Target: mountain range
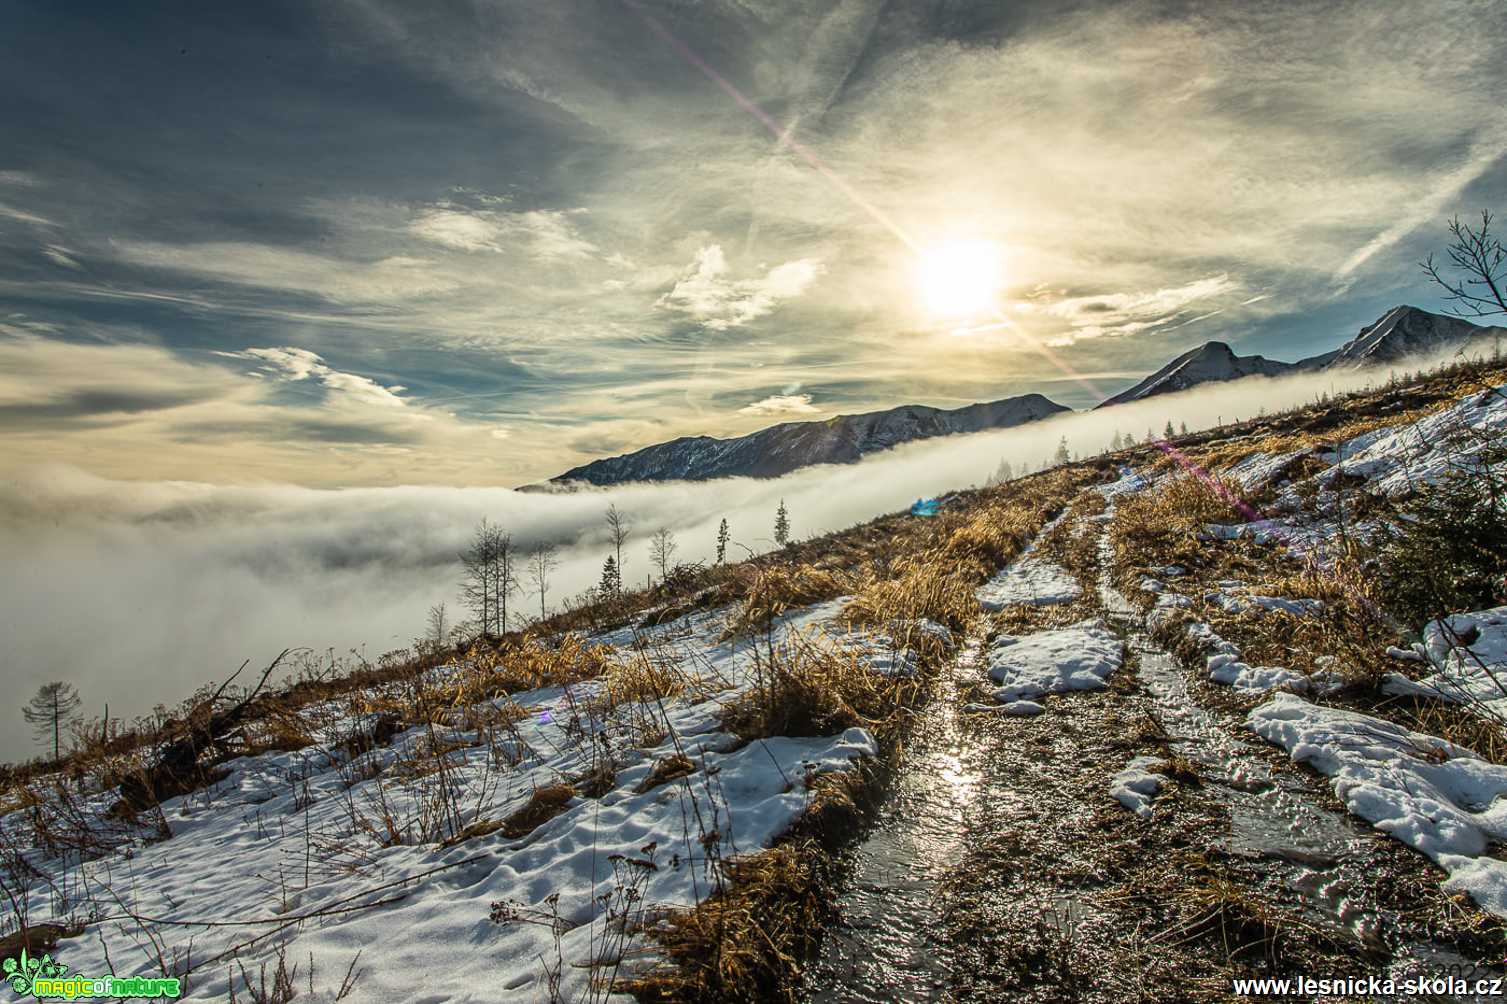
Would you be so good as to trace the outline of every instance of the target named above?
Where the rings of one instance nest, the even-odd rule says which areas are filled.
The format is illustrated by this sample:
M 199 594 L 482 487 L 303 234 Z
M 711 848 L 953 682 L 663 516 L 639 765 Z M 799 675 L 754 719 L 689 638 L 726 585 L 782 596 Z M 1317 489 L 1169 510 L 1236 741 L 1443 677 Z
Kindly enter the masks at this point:
M 781 423 L 744 436 L 722 439 L 706 436 L 684 437 L 578 466 L 550 480 L 558 487 L 681 480 L 696 481 L 735 476 L 773 478 L 813 464 L 857 462 L 863 456 L 915 440 L 1018 426 L 1071 410 L 1037 393 L 947 410 L 917 405 L 815 421 Z M 1412 357 L 1499 343 L 1507 328 L 1480 326 L 1460 318 L 1433 313 L 1402 304 L 1391 309 L 1335 350 L 1290 363 L 1255 355 L 1239 356 L 1224 342 L 1212 341 L 1183 353 L 1135 385 L 1096 406 L 1103 408 L 1184 390 L 1206 383 L 1261 376 L 1388 364 Z
M 1407 304 L 1392 308 L 1337 349 L 1291 363 L 1267 359 L 1259 355 L 1239 356 L 1225 343 L 1214 340 L 1182 354 L 1140 382 L 1098 405 L 1102 408 L 1183 390 L 1205 383 L 1232 380 L 1255 375 L 1278 376 L 1284 373 L 1356 368 L 1393 363 L 1412 357 L 1485 346 L 1507 334 L 1507 328 L 1479 326 L 1461 318 L 1432 313 Z
M 706 436 L 684 437 L 616 457 L 601 459 L 573 469 L 552 480 L 557 483 L 583 482 L 599 486 L 635 481 L 702 480 L 732 476 L 775 477 L 812 464 L 855 462 L 865 455 L 917 439 L 1011 427 L 1070 410 L 1036 393 L 948 410 L 911 404 L 872 413 L 838 416 L 828 420 L 782 423 L 739 438 L 719 439 Z

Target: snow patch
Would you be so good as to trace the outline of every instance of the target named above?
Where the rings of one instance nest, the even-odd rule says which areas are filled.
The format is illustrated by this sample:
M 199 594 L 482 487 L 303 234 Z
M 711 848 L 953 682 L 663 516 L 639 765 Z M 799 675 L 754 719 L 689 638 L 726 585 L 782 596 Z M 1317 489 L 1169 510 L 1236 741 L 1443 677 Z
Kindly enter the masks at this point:
M 1065 569 L 1055 563 L 1042 559 L 1026 557 L 999 573 L 977 589 L 976 595 L 980 605 L 989 610 L 1000 610 L 1014 604 L 1053 605 L 1072 602 L 1081 595 L 1082 589 L 1076 579 Z
M 1127 766 L 1111 778 L 1109 793 L 1125 808 L 1141 818 L 1148 818 L 1152 813 L 1151 802 L 1155 795 L 1160 791 L 1167 780 L 1166 776 L 1148 769 L 1160 765 L 1161 761 L 1155 756 L 1137 756 L 1130 761 Z
M 1120 639 L 1097 619 L 1087 619 L 1066 628 L 1043 631 L 1024 636 L 1004 636 L 996 640 L 988 652 L 988 674 L 1000 686 L 994 693 L 995 700 L 1006 703 L 1075 690 L 1104 689 L 1107 677 L 1122 663 L 1123 649 Z
M 1384 720 L 1349 711 L 1318 706 L 1294 695 L 1280 694 L 1252 711 L 1246 723 L 1256 734 L 1287 751 L 1294 761 L 1305 763 L 1332 779 L 1334 790 L 1349 811 L 1432 859 L 1449 874 L 1442 887 L 1447 892 L 1467 892 L 1486 910 L 1499 917 L 1507 917 L 1507 862 L 1486 855 L 1491 845 L 1507 841 L 1507 768 L 1489 763 L 1464 748 Z
M 1388 694 L 1432 697 L 1466 706 L 1490 717 L 1499 719 L 1507 715 L 1507 606 L 1456 614 L 1431 622 L 1425 627 L 1420 651 L 1396 650 L 1394 657 L 1428 661 L 1436 671 L 1422 680 L 1412 681 L 1398 674 L 1387 674 L 1382 689 Z

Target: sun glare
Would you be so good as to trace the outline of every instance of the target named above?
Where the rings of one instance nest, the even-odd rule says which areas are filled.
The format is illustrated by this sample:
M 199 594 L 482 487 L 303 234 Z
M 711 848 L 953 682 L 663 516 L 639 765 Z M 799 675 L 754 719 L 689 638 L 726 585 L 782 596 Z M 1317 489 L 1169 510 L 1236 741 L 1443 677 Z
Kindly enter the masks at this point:
M 965 318 L 987 312 L 993 305 L 1002 280 L 1000 248 L 994 242 L 979 240 L 948 243 L 922 250 L 918 265 L 918 285 L 927 310 L 935 316 L 949 318 Z

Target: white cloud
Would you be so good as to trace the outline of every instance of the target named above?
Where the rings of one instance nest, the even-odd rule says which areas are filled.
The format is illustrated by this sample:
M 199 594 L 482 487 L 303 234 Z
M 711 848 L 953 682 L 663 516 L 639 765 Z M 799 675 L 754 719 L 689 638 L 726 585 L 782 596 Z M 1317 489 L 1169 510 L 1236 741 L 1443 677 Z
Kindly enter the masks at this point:
M 29 172 L 14 170 L 0 171 L 0 185 L 9 185 L 21 187 L 35 187 L 41 185 L 41 180 Z
M 739 409 L 740 414 L 760 416 L 770 416 L 790 414 L 819 414 L 822 410 L 813 405 L 811 395 L 807 394 L 791 394 L 787 395 L 773 395 Z
M 6 218 L 38 226 L 49 227 L 55 226 L 54 222 L 46 218 L 11 206 L 0 202 L 0 218 Z
M 539 260 L 584 259 L 599 256 L 600 249 L 580 234 L 570 218 L 586 211 L 535 210 L 520 212 L 506 212 L 489 209 L 470 209 L 447 202 L 422 210 L 409 225 L 409 232 L 419 238 L 451 249 L 473 253 L 486 251 L 501 253 L 517 250 Z
M 407 402 L 397 395 L 406 388 L 399 386 L 383 386 L 366 377 L 333 369 L 326 364 L 322 357 L 308 350 L 294 347 L 250 348 L 239 353 L 223 352 L 216 353 L 224 357 L 257 360 L 267 364 L 266 372 L 273 373 L 291 381 L 315 379 L 329 389 L 354 403 L 387 407 L 405 407 Z
M 658 306 L 688 314 L 708 329 L 723 330 L 743 325 L 774 310 L 780 302 L 802 295 L 823 271 L 823 265 L 815 259 L 804 258 L 784 263 L 768 270 L 762 278 L 738 280 L 727 278 L 729 267 L 722 247 L 718 243 L 701 247 L 674 287 L 657 301 Z

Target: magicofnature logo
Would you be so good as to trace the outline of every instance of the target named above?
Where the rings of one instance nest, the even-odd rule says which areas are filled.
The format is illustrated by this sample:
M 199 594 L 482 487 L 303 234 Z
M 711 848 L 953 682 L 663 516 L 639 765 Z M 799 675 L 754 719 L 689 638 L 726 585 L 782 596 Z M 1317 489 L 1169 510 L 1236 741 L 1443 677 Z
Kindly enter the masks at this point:
M 39 959 L 30 957 L 24 948 L 18 958 L 5 958 L 1 964 L 5 979 L 16 994 L 40 999 L 55 999 L 72 1000 L 98 998 L 179 998 L 181 991 L 180 980 L 176 978 L 119 977 L 112 975 L 91 978 L 78 974 L 69 975 L 66 965 L 45 955 Z

